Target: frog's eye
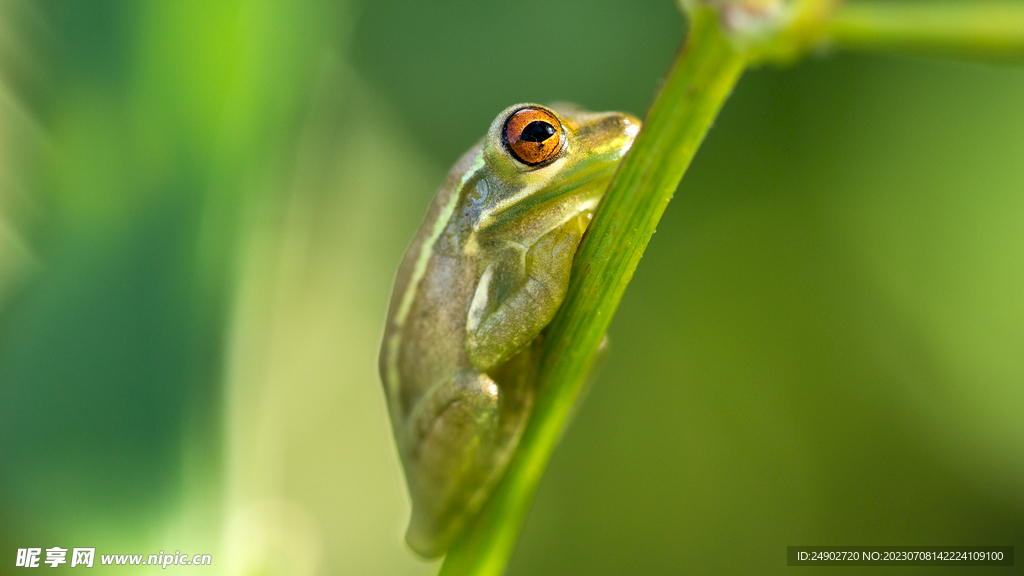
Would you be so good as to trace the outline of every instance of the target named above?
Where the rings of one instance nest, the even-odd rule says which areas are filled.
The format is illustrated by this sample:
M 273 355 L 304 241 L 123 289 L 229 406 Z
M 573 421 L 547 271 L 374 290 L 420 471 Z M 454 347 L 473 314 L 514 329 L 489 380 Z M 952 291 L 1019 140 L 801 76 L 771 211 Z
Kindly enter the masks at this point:
M 503 128 L 503 140 L 506 147 L 513 157 L 524 164 L 532 166 L 544 163 L 556 157 L 562 148 L 564 137 L 564 129 L 554 113 L 542 108 L 532 107 L 518 110 L 509 116 Z

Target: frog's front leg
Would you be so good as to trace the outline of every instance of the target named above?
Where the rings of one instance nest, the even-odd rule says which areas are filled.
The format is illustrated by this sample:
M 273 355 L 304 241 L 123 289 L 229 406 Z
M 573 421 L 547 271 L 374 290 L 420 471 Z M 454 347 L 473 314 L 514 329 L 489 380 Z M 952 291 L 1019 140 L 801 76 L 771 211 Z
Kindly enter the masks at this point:
M 589 213 L 583 213 L 545 234 L 522 256 L 491 264 L 485 271 L 478 285 L 470 307 L 467 325 L 467 352 L 472 363 L 481 370 L 488 370 L 503 363 L 537 337 L 542 329 L 551 321 L 565 297 L 574 256 L 589 220 Z

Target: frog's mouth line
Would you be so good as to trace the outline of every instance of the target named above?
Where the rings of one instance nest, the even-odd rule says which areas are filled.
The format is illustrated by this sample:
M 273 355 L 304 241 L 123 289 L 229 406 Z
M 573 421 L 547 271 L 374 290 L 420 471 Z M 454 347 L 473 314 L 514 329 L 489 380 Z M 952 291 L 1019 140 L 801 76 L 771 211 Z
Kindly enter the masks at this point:
M 498 233 L 506 226 L 519 222 L 521 215 L 554 212 L 556 206 L 571 206 L 574 214 L 586 210 L 593 210 L 604 193 L 621 160 L 622 153 L 615 155 L 604 162 L 595 162 L 563 179 L 559 185 L 544 188 L 525 198 L 510 198 L 506 205 L 490 213 L 486 219 L 480 221 L 478 230 L 482 232 L 486 231 L 488 235 Z M 577 202 L 567 203 L 566 199 L 575 197 Z

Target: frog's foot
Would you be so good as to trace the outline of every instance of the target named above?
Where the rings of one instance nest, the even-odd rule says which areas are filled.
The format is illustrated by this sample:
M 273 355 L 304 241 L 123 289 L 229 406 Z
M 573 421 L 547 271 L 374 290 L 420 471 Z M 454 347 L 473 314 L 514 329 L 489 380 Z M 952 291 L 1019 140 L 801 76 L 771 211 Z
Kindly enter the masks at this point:
M 433 558 L 443 554 L 468 521 L 478 510 L 495 480 L 493 460 L 498 432 L 500 393 L 498 386 L 488 375 L 469 369 L 461 371 L 425 399 L 411 421 L 414 437 L 409 439 L 411 448 L 406 465 L 412 501 L 412 513 L 406 536 L 407 544 L 422 557 Z

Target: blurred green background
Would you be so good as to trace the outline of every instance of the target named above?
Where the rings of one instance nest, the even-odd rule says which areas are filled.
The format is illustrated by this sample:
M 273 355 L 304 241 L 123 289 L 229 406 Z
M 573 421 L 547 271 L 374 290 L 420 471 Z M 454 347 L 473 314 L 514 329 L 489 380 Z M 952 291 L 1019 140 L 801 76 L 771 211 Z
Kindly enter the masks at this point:
M 211 553 L 210 574 L 433 574 L 439 566 L 415 560 L 400 541 L 409 508 L 374 365 L 392 281 L 402 253 L 447 167 L 483 134 L 496 112 L 517 101 L 572 100 L 592 109 L 643 113 L 684 32 L 674 3 L 618 0 L 432 3 L 256 0 L 147 2 L 1 0 L 0 5 L 0 567 L 12 572 L 17 547 L 97 547 L 97 554 Z M 611 328 L 611 354 L 551 462 L 508 570 L 514 574 L 787 573 L 786 545 L 1011 544 L 1024 551 L 1024 69 L 1010 65 L 834 55 L 786 69 L 762 68 L 746 74 L 713 128 L 654 237 Z M 934 568 L 903 568 L 893 574 L 955 572 Z M 145 568 L 109 567 L 110 574 L 151 573 Z

